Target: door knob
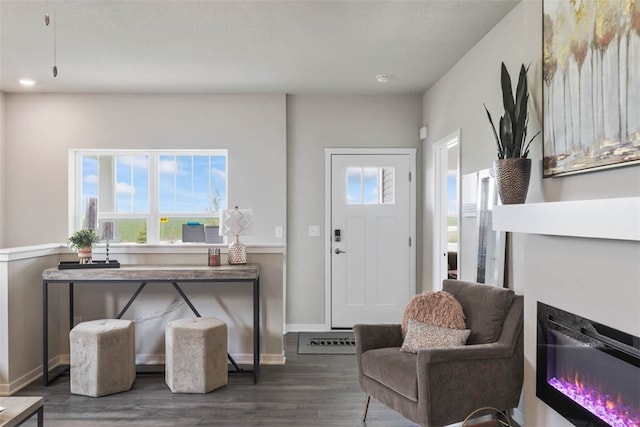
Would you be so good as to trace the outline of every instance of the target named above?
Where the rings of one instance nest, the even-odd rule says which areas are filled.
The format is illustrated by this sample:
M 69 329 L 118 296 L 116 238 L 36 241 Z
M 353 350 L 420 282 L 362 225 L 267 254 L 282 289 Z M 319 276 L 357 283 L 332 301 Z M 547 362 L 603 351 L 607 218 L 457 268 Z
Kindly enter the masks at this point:
M 336 253 L 334 254 L 338 254 L 345 253 L 347 252 L 340 249 L 336 248 L 334 252 Z

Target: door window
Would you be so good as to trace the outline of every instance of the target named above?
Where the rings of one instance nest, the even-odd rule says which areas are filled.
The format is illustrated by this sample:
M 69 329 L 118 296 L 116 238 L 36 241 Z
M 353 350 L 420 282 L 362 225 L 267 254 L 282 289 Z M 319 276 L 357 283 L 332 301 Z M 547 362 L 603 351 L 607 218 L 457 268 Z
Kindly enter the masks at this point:
M 369 205 L 394 204 L 395 184 L 395 168 L 391 167 L 348 167 L 346 170 L 347 194 L 347 205 Z

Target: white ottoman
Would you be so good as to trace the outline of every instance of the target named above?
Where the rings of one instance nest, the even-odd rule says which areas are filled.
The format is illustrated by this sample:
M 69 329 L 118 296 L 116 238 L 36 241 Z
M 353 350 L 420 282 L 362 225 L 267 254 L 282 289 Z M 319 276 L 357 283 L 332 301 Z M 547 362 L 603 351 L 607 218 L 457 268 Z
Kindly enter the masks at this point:
M 165 379 L 166 383 L 173 393 L 206 393 L 223 386 L 227 384 L 228 378 L 227 353 L 227 324 L 215 318 L 192 318 L 175 320 L 167 323 L 165 338 L 166 345 L 165 360 Z
M 70 392 L 76 394 L 97 397 L 129 390 L 135 381 L 135 333 L 134 324 L 131 320 L 103 319 L 79 323 L 69 332 L 70 342 Z

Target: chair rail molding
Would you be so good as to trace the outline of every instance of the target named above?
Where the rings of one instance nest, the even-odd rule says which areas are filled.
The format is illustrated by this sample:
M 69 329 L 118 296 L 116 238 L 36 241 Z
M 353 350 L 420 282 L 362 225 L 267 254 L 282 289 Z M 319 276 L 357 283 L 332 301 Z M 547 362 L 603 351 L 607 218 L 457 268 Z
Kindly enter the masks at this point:
M 494 207 L 493 220 L 493 229 L 499 231 L 560 236 L 636 241 L 640 241 L 640 197 L 600 199 L 508 205 L 502 205 Z

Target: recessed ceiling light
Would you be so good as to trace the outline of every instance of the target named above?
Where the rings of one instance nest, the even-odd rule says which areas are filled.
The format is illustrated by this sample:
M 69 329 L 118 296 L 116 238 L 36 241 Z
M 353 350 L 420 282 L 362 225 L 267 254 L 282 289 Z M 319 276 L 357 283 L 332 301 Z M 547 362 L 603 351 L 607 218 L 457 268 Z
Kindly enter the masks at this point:
M 382 83 L 388 83 L 391 77 L 389 74 L 379 74 L 381 75 L 377 75 L 376 78 L 377 82 Z
M 35 85 L 36 83 L 36 81 L 32 79 L 27 78 L 23 78 L 19 80 L 19 82 L 20 84 L 25 87 L 31 87 Z

